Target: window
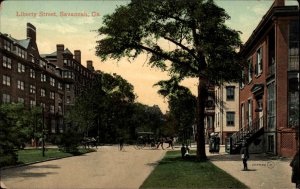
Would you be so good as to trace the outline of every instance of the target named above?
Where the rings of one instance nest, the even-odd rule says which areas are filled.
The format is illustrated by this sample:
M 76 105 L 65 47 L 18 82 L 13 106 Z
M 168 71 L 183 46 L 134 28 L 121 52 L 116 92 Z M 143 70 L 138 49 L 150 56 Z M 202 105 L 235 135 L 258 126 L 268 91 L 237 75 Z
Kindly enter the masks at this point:
M 288 69 L 291 70 L 298 70 L 299 72 L 299 25 L 298 21 L 292 21 L 289 25 L 289 44 L 288 61 Z
M 12 47 L 12 43 L 6 40 L 4 40 L 4 49 L 10 51 L 11 51 Z
M 234 126 L 235 124 L 235 112 L 226 112 L 226 120 L 227 126 Z
M 66 99 L 66 103 L 69 104 L 70 104 L 71 100 L 70 96 L 67 96 Z
M 55 79 L 51 77 L 50 78 L 50 84 L 51 86 L 55 86 Z
M 249 84 L 252 80 L 252 71 L 253 73 L 252 66 L 252 58 L 249 58 L 247 62 L 248 62 L 248 82 Z
M 267 86 L 267 122 L 268 128 L 275 128 L 275 120 L 276 116 L 275 111 L 275 86 L 274 82 Z
M 241 89 L 244 88 L 245 84 L 245 72 L 243 69 L 241 72 L 241 76 L 242 80 L 240 82 L 240 87 Z
M 50 113 L 54 113 L 55 112 L 55 108 L 54 105 L 50 105 Z
M 51 119 L 51 133 L 56 133 L 56 123 L 55 119 Z
M 65 84 L 66 90 L 69 91 L 70 91 L 70 84 Z
M 40 103 L 40 105 L 45 111 L 46 106 L 45 103 Z
M 235 93 L 234 95 L 235 91 L 235 87 L 233 86 L 227 86 L 226 89 L 226 93 L 227 101 L 231 101 L 235 99 Z
M 11 99 L 11 98 L 9 94 L 3 94 L 2 97 L 2 102 L 5 103 L 10 103 Z
M 3 67 L 10 69 L 11 69 L 12 65 L 11 66 L 12 62 L 11 64 L 11 59 L 5 56 L 3 56 Z
M 3 75 L 3 83 L 2 81 L 3 85 L 10 86 L 11 84 L 11 78 L 9 76 L 5 75 Z
M 257 61 L 255 65 L 255 75 L 258 76 L 262 73 L 263 60 L 262 51 L 262 47 L 260 47 L 257 51 L 256 53 L 257 57 Z
M 32 69 L 30 69 L 30 78 L 35 78 L 35 71 Z
M 58 89 L 62 90 L 62 83 L 58 82 Z
M 251 129 L 252 127 L 252 102 L 250 98 L 248 101 L 248 128 Z
M 55 93 L 51 91 L 50 94 L 50 99 L 55 99 Z
M 40 93 L 41 91 L 41 96 L 44 97 L 46 96 L 46 90 L 45 89 L 41 89 Z
M 35 106 L 36 106 L 36 101 L 32 100 L 30 100 L 30 106 L 31 108 Z
M 245 117 L 244 118 L 245 114 L 244 116 L 245 111 L 244 104 L 241 104 L 241 128 L 244 128 L 245 124 L 244 126 L 245 123 L 245 119 L 244 121 Z
M 30 93 L 35 94 L 36 88 L 34 85 L 30 85 Z
M 19 63 L 18 64 L 18 72 L 20 73 L 24 73 L 25 71 L 25 66 L 23 64 Z
M 46 68 L 46 64 L 47 65 L 45 61 L 41 60 L 39 60 L 40 67 L 45 68 Z
M 41 82 L 46 82 L 46 75 L 45 74 L 41 74 Z
M 18 103 L 23 103 L 24 105 L 25 100 L 24 102 L 24 98 L 18 97 Z
M 299 83 L 298 79 L 296 75 L 289 75 L 288 92 L 288 127 L 295 127 L 299 126 Z
M 17 82 L 17 88 L 21 90 L 24 90 L 24 82 L 19 80 Z
M 58 112 L 61 116 L 62 114 L 62 106 L 60 105 L 58 105 Z

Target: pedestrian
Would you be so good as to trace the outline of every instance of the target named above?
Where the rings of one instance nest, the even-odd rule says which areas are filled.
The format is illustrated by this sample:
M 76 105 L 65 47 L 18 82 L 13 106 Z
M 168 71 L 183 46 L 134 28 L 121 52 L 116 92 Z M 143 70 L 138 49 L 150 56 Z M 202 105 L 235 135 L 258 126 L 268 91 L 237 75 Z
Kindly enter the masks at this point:
M 182 144 L 181 151 L 182 159 L 184 159 L 186 153 L 186 149 L 184 145 L 185 144 Z
M 167 138 L 169 139 L 166 141 L 169 145 L 167 148 L 171 147 L 173 151 L 174 147 L 173 149 L 173 142 L 174 138 L 173 137 L 169 137 L 171 138 Z
M 188 157 L 190 156 L 189 151 L 190 153 L 190 150 L 187 144 L 186 146 L 186 150 L 185 157 L 189 158 Z
M 299 189 L 300 187 L 300 177 L 299 162 L 299 148 L 298 151 L 295 155 L 293 159 L 290 164 L 290 165 L 292 168 L 292 175 L 291 179 L 292 183 L 295 183 L 296 184 L 296 188 Z
M 249 155 L 247 143 L 245 142 L 243 142 L 241 152 L 241 158 L 243 162 L 244 171 L 248 170 L 247 163 L 248 158 L 249 160 Z
M 123 137 L 120 137 L 119 142 L 119 148 L 121 152 L 123 149 L 124 144 L 124 140 Z
M 162 149 L 164 150 L 164 149 L 163 145 L 164 141 L 163 137 L 160 137 L 160 139 L 158 143 L 157 148 L 158 149 L 161 144 Z

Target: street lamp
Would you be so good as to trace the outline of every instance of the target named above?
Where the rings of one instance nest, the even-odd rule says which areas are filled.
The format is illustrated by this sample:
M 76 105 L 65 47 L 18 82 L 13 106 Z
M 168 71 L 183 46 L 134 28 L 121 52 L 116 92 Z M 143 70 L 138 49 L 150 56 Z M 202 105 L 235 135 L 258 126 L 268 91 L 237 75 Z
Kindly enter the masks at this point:
M 42 122 L 42 154 L 44 158 L 45 156 L 45 136 L 44 129 L 45 131 L 44 125 L 45 121 L 44 118 L 45 120 L 44 116 L 45 118 L 44 113 L 44 107 L 42 107 L 42 119 L 43 117 Z

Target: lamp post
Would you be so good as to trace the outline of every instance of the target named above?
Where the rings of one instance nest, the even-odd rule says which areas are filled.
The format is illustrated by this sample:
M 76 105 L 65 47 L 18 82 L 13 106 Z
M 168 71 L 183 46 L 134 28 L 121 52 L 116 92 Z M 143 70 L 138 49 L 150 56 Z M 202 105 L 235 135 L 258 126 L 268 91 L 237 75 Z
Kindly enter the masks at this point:
M 45 123 L 44 116 L 44 107 L 42 107 L 42 154 L 44 158 L 45 156 L 45 136 L 44 129 L 45 131 L 44 124 Z

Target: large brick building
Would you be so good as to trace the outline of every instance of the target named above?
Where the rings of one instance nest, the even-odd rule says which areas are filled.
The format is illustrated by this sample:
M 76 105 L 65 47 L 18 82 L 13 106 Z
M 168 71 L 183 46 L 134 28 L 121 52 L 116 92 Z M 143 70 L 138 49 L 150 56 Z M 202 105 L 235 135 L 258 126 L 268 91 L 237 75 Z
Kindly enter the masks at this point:
M 240 108 L 240 122 L 241 130 L 233 135 L 232 147 L 237 150 L 240 145 L 242 140 L 247 140 L 251 143 L 250 147 L 250 151 L 255 152 L 265 152 L 277 155 L 290 157 L 294 155 L 299 144 L 299 140 L 297 137 L 299 130 L 299 10 L 297 6 L 285 6 L 284 0 L 276 0 L 272 6 L 265 15 L 239 53 L 247 60 L 247 67 L 244 71 L 244 82 L 241 83 L 240 90 L 239 104 Z
M 0 103 L 15 103 L 19 102 L 24 103 L 25 107 L 40 106 L 44 107 L 45 124 L 49 134 L 60 133 L 64 131 L 64 117 L 65 113 L 74 103 L 75 97 L 83 90 L 85 85 L 93 78 L 94 69 L 91 61 L 87 61 L 88 69 L 81 65 L 81 55 L 79 50 L 74 51 L 75 57 L 68 49 L 64 49 L 64 45 L 57 45 L 57 51 L 53 53 L 45 55 L 40 55 L 36 40 L 36 28 L 31 24 L 27 22 L 27 38 L 23 40 L 19 40 L 15 39 L 9 35 L 0 33 L 0 78 L 3 80 L 0 83 Z

